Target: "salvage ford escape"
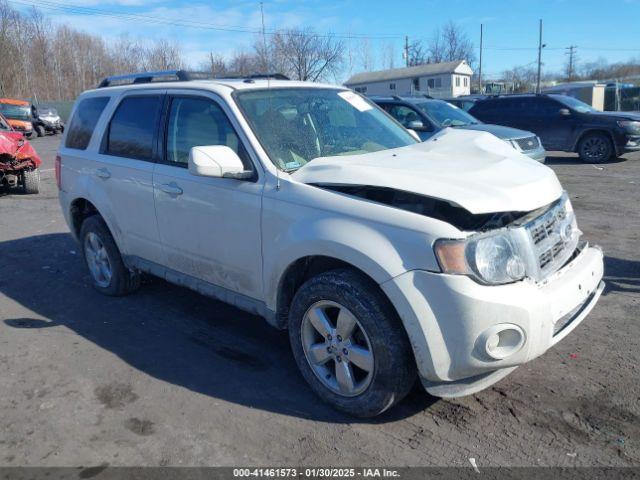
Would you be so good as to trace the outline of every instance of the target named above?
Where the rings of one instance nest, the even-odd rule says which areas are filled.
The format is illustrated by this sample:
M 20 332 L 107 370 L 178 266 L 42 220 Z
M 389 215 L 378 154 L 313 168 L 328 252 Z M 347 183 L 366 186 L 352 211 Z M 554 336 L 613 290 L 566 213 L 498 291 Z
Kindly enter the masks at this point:
M 275 75 L 234 79 L 196 80 L 183 70 L 111 77 L 78 98 L 55 163 L 60 203 L 70 229 L 79 242 L 95 289 L 107 295 L 125 295 L 139 287 L 141 273 L 151 273 L 262 316 L 278 328 L 288 329 L 293 356 L 306 381 L 320 397 L 338 409 L 357 416 L 376 416 L 404 398 L 418 377 L 429 393 L 443 398 L 472 394 L 496 382 L 520 365 L 539 356 L 571 332 L 593 308 L 602 291 L 603 253 L 582 239 L 572 206 L 553 171 L 486 132 L 446 129 L 422 143 L 370 101 L 343 87 L 290 81 Z

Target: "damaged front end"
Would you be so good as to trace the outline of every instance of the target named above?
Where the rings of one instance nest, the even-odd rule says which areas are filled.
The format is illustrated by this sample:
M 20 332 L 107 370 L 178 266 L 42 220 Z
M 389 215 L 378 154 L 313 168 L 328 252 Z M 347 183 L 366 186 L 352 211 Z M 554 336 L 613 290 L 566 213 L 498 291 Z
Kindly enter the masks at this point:
M 2 132 L 0 135 L 0 186 L 15 187 L 22 183 L 25 172 L 35 170 L 40 166 L 42 162 L 37 153 L 20 132 Z
M 386 187 L 359 185 L 337 185 L 311 184 L 317 187 L 349 195 L 425 216 L 446 222 L 463 231 L 484 231 L 504 227 L 524 216 L 527 212 L 503 212 L 475 214 L 449 201 Z

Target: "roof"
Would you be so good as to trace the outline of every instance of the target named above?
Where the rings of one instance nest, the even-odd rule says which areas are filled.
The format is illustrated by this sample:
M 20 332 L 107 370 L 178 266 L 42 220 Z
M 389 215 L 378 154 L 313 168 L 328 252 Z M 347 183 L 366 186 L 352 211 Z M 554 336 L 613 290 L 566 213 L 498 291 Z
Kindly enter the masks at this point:
M 392 69 L 370 72 L 364 72 L 356 74 L 349 78 L 344 84 L 349 85 L 378 82 L 431 75 L 451 73 L 458 73 L 472 75 L 473 72 L 464 59 L 450 62 L 426 64 L 410 67 Z
M 370 96 L 369 99 L 374 102 L 402 102 L 410 104 L 431 103 L 440 103 L 444 101 L 440 99 L 429 98 L 422 96 L 403 96 L 405 97 L 397 96 L 392 97 L 388 96 Z

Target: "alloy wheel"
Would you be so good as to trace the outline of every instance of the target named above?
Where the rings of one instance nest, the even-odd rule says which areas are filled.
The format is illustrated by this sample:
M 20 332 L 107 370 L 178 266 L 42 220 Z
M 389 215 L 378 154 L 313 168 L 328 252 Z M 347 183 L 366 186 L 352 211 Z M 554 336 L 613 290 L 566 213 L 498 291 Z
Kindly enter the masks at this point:
M 323 385 L 335 393 L 347 397 L 357 396 L 366 390 L 372 381 L 375 363 L 371 343 L 363 327 L 354 315 L 345 307 L 335 302 L 324 300 L 315 303 L 308 309 L 303 318 L 301 332 L 303 350 L 307 361 L 315 375 Z
M 89 269 L 94 280 L 98 286 L 105 288 L 110 285 L 113 273 L 110 261 L 104 244 L 98 235 L 93 232 L 89 232 L 85 237 L 84 246 L 85 256 Z

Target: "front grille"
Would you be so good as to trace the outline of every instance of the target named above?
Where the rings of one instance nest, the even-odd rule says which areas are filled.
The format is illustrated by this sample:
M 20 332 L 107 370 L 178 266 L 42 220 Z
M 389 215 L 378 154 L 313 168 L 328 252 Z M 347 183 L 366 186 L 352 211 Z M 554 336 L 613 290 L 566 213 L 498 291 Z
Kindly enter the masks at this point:
M 535 275 L 538 280 L 542 280 L 560 268 L 570 259 L 578 244 L 580 233 L 577 227 L 573 210 L 567 196 L 563 195 L 560 199 L 545 212 L 524 225 L 525 229 L 529 236 L 533 248 Z
M 532 136 L 530 137 L 515 139 L 512 141 L 516 142 L 519 147 L 522 151 L 527 151 L 536 149 L 541 145 L 537 136 Z

